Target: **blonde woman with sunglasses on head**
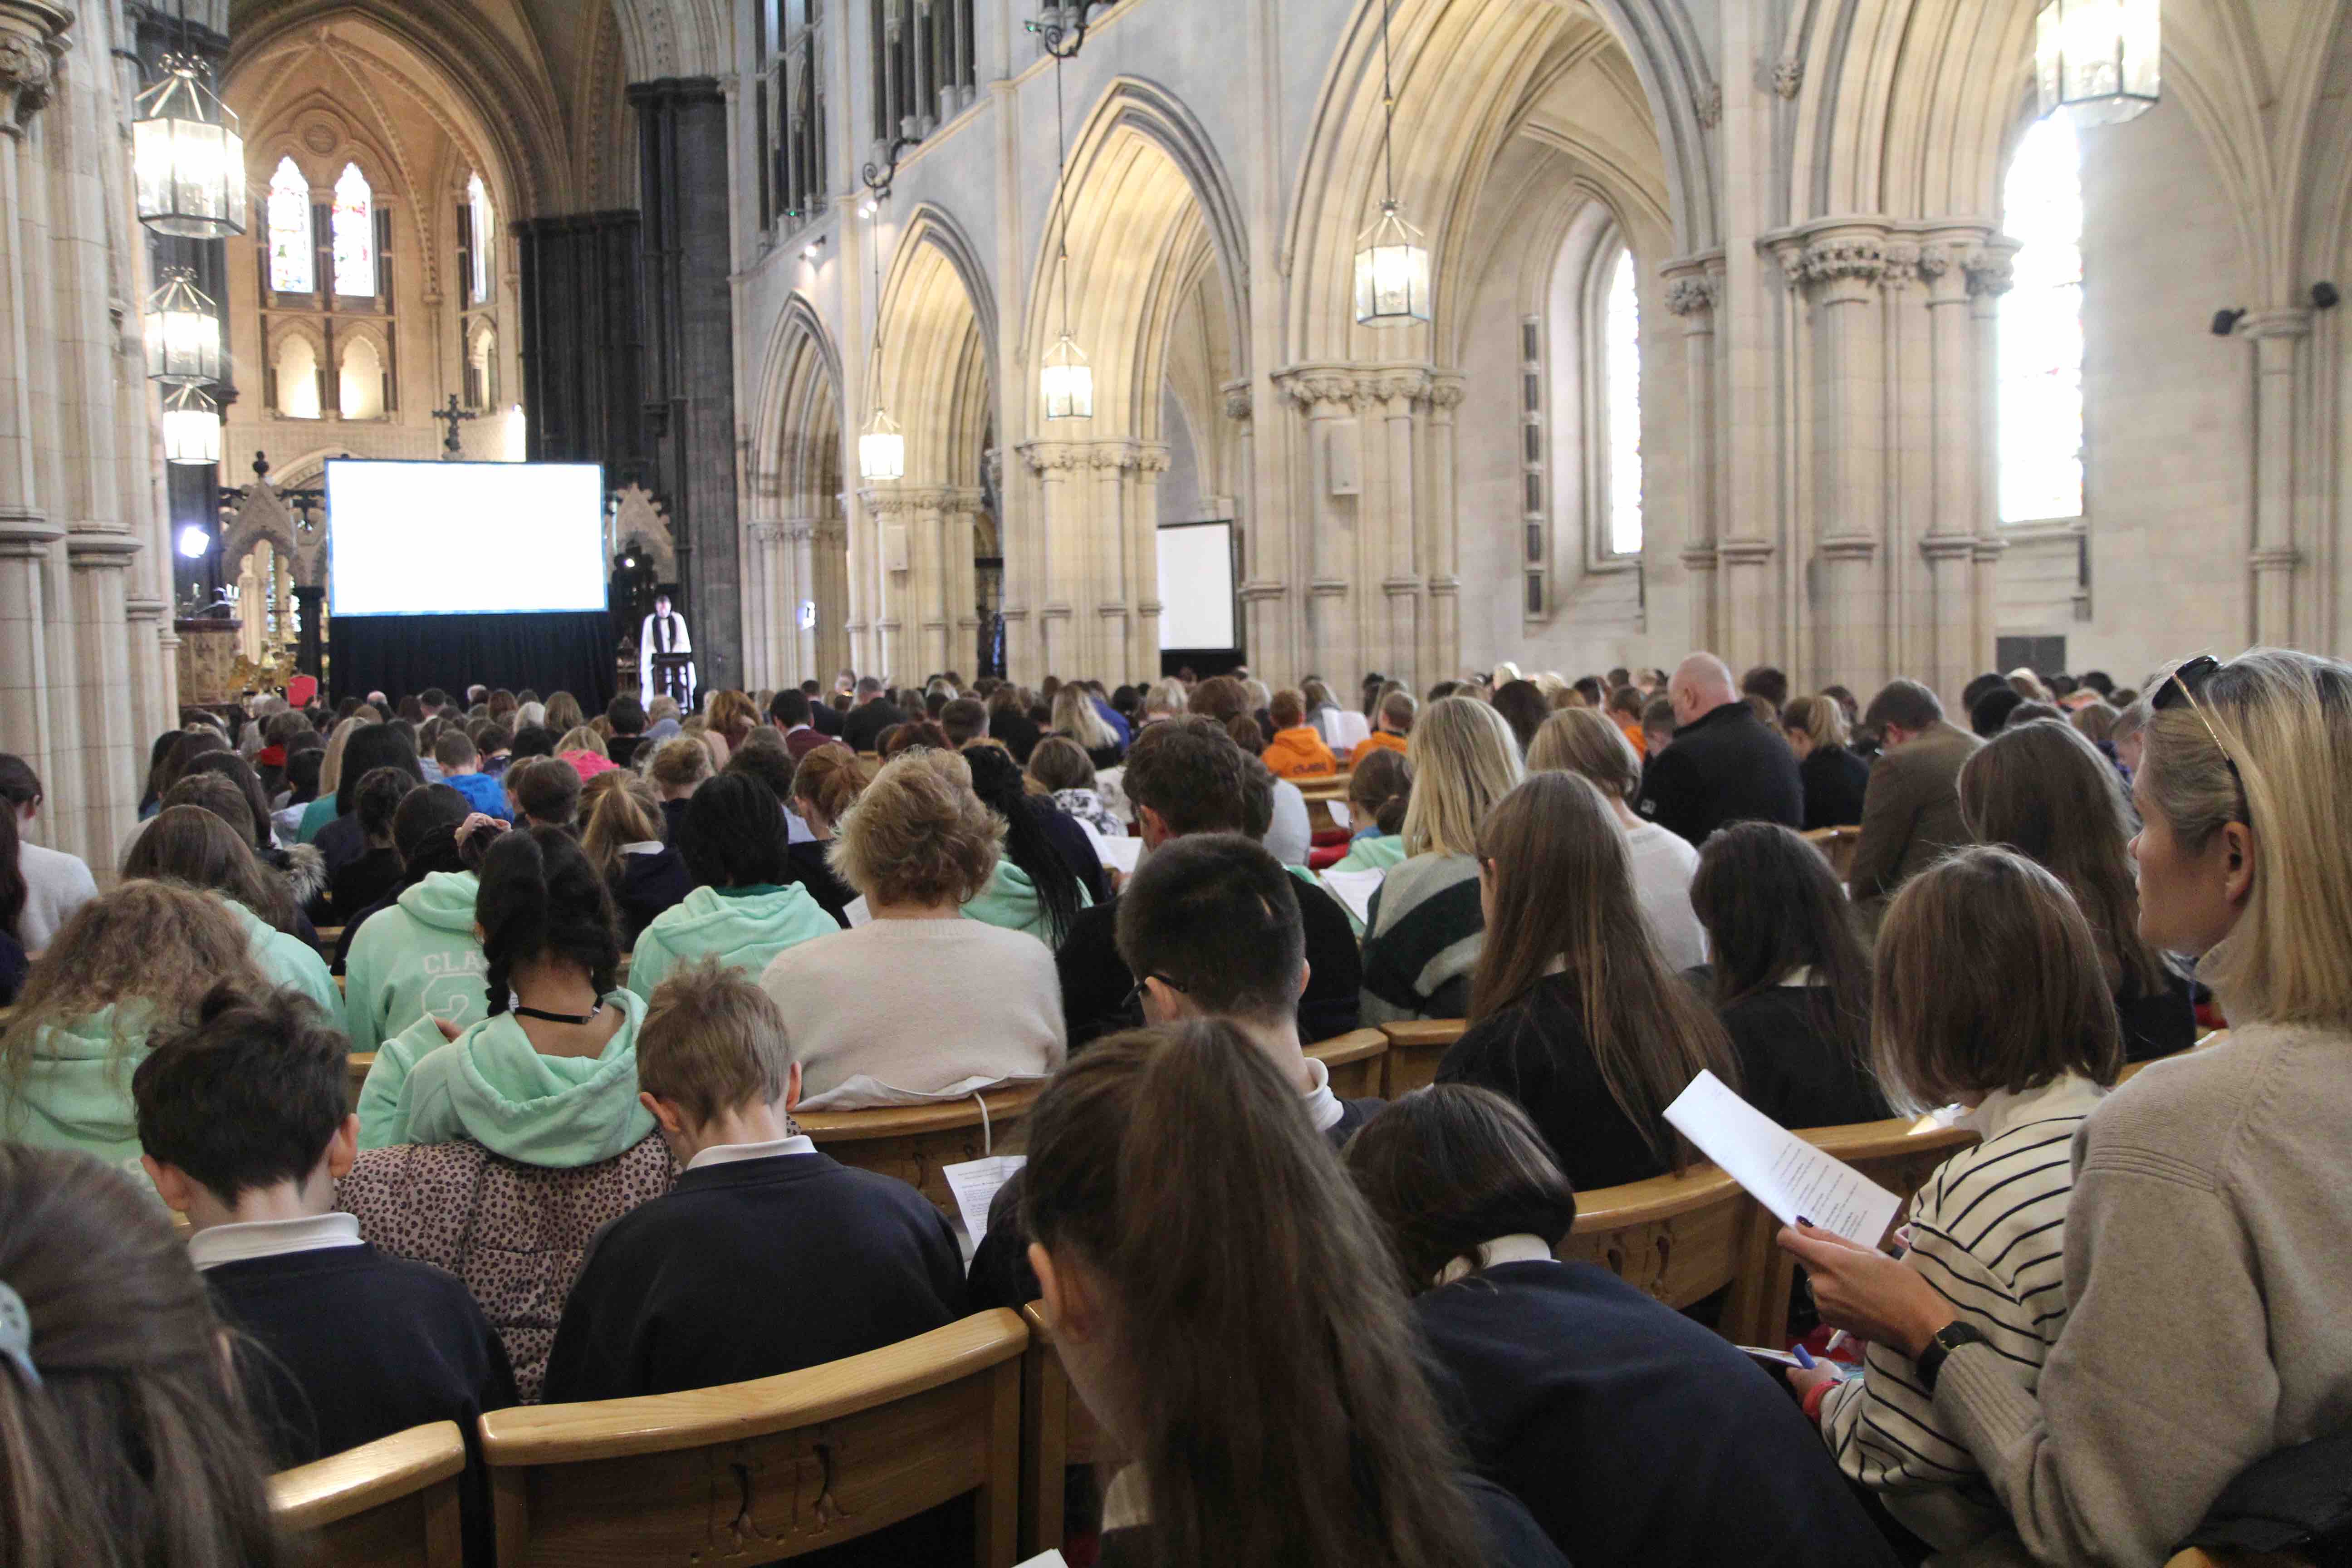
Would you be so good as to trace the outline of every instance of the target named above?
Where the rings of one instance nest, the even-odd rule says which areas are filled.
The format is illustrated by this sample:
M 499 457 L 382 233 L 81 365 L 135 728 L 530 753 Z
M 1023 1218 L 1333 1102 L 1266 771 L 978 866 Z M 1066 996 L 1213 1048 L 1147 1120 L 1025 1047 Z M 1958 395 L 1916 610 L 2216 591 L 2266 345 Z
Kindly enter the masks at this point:
M 1939 1424 L 1967 1447 L 2014 1521 L 2009 1561 L 2159 1564 L 2235 1475 L 2277 1450 L 2342 1432 L 2352 1398 L 2352 1191 L 2345 1149 L 2352 1118 L 2352 666 L 2300 653 L 2258 649 L 2228 663 L 2192 658 L 2154 688 L 2134 798 L 2146 825 L 2132 845 L 2138 869 L 2139 934 L 2157 948 L 2191 953 L 2232 1026 L 2227 1040 L 2151 1066 L 2102 1102 L 2074 1140 L 2074 1187 L 2063 1256 L 2069 1315 L 2032 1394 L 1913 1270 L 1808 1227 L 1782 1232 L 1782 1243 L 1807 1265 L 1823 1319 L 1913 1358 Z

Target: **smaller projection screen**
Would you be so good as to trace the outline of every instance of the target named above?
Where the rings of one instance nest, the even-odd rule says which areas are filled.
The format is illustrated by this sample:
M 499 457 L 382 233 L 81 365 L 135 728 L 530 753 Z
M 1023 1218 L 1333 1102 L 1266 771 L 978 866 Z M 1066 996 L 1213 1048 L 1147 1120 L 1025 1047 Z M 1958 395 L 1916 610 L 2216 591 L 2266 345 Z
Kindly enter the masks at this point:
M 1158 529 L 1159 588 L 1162 608 L 1160 624 L 1161 650 L 1230 650 L 1237 647 L 1233 524 L 1227 521 L 1163 525 Z
M 604 549 L 602 468 L 595 464 L 335 460 L 325 465 L 330 545 L 329 608 L 336 618 L 375 616 L 509 614 L 604 610 L 608 568 Z

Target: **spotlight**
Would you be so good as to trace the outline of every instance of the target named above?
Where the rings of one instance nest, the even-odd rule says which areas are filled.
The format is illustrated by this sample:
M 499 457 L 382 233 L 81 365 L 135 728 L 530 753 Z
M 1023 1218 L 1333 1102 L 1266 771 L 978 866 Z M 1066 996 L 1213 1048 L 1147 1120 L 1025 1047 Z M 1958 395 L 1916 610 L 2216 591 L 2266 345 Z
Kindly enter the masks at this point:
M 870 196 L 862 201 L 857 210 L 858 217 L 865 219 L 872 219 L 878 213 L 878 204 Z
M 804 260 L 813 263 L 817 260 L 826 237 L 820 235 L 811 238 L 802 248 L 801 255 Z
M 177 547 L 180 554 L 184 558 L 194 560 L 202 558 L 209 550 L 210 537 L 205 529 L 198 525 L 189 524 L 183 528 L 178 537 Z

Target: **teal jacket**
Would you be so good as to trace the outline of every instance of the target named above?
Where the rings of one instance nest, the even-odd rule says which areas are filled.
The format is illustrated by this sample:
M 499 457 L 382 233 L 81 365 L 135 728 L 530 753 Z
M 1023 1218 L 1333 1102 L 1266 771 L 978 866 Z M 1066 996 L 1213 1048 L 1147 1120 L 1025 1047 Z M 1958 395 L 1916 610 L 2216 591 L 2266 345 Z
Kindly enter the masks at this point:
M 295 988 L 318 1005 L 331 1025 L 340 1022 L 344 1015 L 341 1002 L 325 962 L 309 943 L 272 927 L 241 904 L 224 898 L 223 901 L 246 929 L 250 952 L 257 967 L 273 986 Z
M 662 980 L 694 961 L 713 957 L 757 980 L 772 959 L 785 949 L 842 929 L 803 886 L 796 884 L 730 889 L 701 887 L 656 918 L 639 936 L 631 953 L 627 989 L 649 1002 Z
M 304 806 L 298 832 L 298 843 L 312 844 L 320 832 L 336 819 L 338 813 L 335 794 L 329 794 L 316 798 Z
M 130 1081 L 133 1068 L 145 1052 L 152 1005 L 128 999 L 68 1023 L 47 1026 L 38 1031 L 20 1091 L 10 1104 L 0 1105 L 0 1139 L 87 1153 L 126 1172 L 146 1191 Z
M 961 916 L 1009 930 L 1023 931 L 1052 946 L 1045 913 L 1031 877 L 1008 858 L 1000 858 L 988 886 L 961 908 Z M 1090 907 L 1092 899 L 1082 881 L 1077 889 L 1079 908 Z
M 505 1013 L 471 1026 L 454 1043 L 412 1057 L 392 1112 L 372 1133 L 362 1112 L 362 1147 L 470 1140 L 519 1163 L 547 1168 L 579 1168 L 615 1157 L 655 1131 L 655 1121 L 637 1100 L 635 1038 L 646 1011 L 643 998 L 618 989 L 603 999 L 624 1011 L 623 1024 L 600 1055 L 593 1058 L 542 1056 L 531 1047 L 518 1020 Z M 425 1018 L 403 1036 L 404 1047 L 425 1043 L 411 1035 L 435 1026 Z M 383 1069 L 386 1056 L 380 1051 L 376 1067 Z
M 467 1027 L 487 1016 L 486 961 L 474 933 L 478 879 L 472 871 L 431 873 L 402 893 L 394 906 L 372 915 L 352 938 L 347 958 L 342 1012 L 352 1051 L 373 1051 L 429 1014 Z

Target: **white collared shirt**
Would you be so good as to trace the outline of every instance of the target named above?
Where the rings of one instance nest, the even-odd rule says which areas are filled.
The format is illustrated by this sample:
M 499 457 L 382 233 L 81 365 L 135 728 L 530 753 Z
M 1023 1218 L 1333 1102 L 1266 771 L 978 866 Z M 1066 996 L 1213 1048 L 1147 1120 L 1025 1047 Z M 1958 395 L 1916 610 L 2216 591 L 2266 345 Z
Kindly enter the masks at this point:
M 1309 1057 L 1305 1058 L 1315 1085 L 1302 1097 L 1317 1131 L 1328 1132 L 1345 1115 L 1345 1105 L 1329 1087 L 1328 1065 L 1317 1058 Z
M 1552 1246 L 1531 1233 L 1517 1233 L 1490 1239 L 1479 1245 L 1472 1254 L 1455 1258 L 1437 1275 L 1434 1283 L 1441 1287 L 1479 1271 L 1503 1264 L 1530 1261 L 1557 1261 Z
M 816 1152 L 813 1140 L 806 1135 L 795 1134 L 778 1140 L 759 1142 L 713 1145 L 701 1151 L 690 1160 L 686 1167 L 688 1171 L 727 1163 L 788 1155 Z
M 190 1259 L 200 1271 L 233 1262 L 310 1251 L 362 1245 L 358 1217 L 349 1213 L 332 1212 L 326 1214 L 283 1220 L 233 1223 L 211 1226 L 193 1234 L 187 1245 Z
M 625 842 L 618 847 L 621 854 L 643 856 L 658 855 L 667 847 L 660 840 Z

